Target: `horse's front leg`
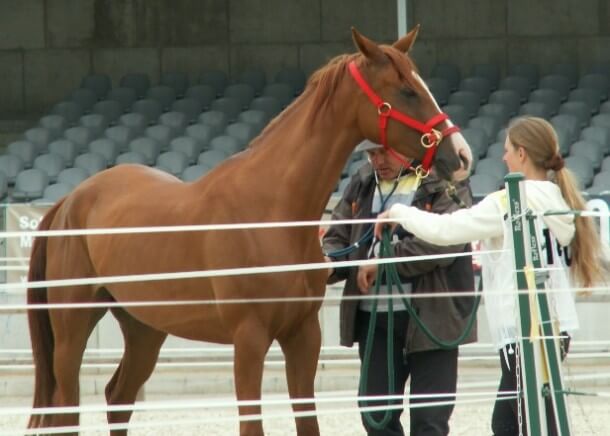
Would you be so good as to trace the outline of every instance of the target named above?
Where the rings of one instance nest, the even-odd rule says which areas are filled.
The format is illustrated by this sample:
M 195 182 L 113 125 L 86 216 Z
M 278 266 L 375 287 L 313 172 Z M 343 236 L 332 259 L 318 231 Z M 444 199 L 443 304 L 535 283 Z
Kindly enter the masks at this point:
M 293 412 L 309 412 L 310 416 L 296 417 L 297 436 L 319 436 L 319 428 L 313 400 L 314 394 L 314 384 L 321 344 L 321 334 L 318 313 L 315 311 L 288 335 L 279 339 L 286 361 L 286 370 L 289 392 L 291 399 L 312 399 L 312 402 L 303 404 L 293 404 Z
M 242 401 L 261 400 L 261 390 L 264 360 L 272 341 L 267 328 L 257 319 L 251 318 L 241 322 L 235 332 L 233 340 L 235 349 L 234 358 L 234 375 L 237 400 Z M 251 421 L 240 421 L 240 436 L 264 436 L 262 420 L 253 420 Z M 238 408 L 240 417 L 247 415 L 261 415 L 261 405 L 245 405 Z

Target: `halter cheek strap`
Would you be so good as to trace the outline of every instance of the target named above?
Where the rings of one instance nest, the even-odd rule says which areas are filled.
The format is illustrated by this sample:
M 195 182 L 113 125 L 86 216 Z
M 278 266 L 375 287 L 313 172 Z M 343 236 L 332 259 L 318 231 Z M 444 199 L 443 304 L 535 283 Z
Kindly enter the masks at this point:
M 390 117 L 391 118 L 418 131 L 422 134 L 420 142 L 423 147 L 427 149 L 421 163 L 416 169 L 416 171 L 420 177 L 426 177 L 429 173 L 438 146 L 444 137 L 459 131 L 459 127 L 454 125 L 446 128 L 441 131 L 434 128 L 439 124 L 448 119 L 448 115 L 442 112 L 436 115 L 424 124 L 397 110 L 393 109 L 390 103 L 385 101 L 378 95 L 374 91 L 366 81 L 360 72 L 355 62 L 351 61 L 348 66 L 350 73 L 356 82 L 369 99 L 377 108 L 379 119 L 380 142 L 384 149 L 400 162 L 406 168 L 412 168 L 411 163 L 405 159 L 387 144 L 387 128 Z

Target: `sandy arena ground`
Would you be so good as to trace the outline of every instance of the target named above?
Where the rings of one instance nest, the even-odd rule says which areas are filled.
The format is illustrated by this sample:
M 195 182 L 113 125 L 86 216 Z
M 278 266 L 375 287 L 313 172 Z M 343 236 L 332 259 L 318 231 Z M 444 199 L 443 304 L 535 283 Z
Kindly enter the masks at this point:
M 135 412 L 131 422 L 138 426 L 145 425 L 146 427 L 132 429 L 128 434 L 146 436 L 171 434 L 174 436 L 199 434 L 213 436 L 238 435 L 237 412 L 231 408 L 216 408 L 173 412 Z M 590 397 L 571 397 L 569 401 L 573 435 L 610 435 L 610 400 Z M 320 413 L 319 420 L 322 435 L 343 436 L 364 435 L 359 417 L 354 408 L 346 404 L 337 405 L 323 404 L 318 407 Z M 466 436 L 491 434 L 490 429 L 491 403 L 457 404 L 451 420 L 451 435 Z M 296 435 L 293 419 L 286 417 L 266 419 L 264 423 L 266 435 L 273 436 L 283 436 Z M 0 435 L 21 435 L 28 418 L 23 416 L 0 416 Z M 105 424 L 105 416 L 101 413 L 83 414 L 80 425 L 98 427 Z M 2 408 L 29 406 L 29 398 L 10 398 L 2 400 Z M 196 397 L 154 396 L 146 401 L 191 401 L 201 399 Z M 264 414 L 286 414 L 290 409 L 286 406 L 264 407 Z M 107 434 L 105 431 L 82 431 L 81 435 L 92 435 Z M 84 403 L 98 403 L 101 399 L 97 397 L 86 397 Z M 408 429 L 408 414 L 403 414 L 403 426 Z M 341 408 L 346 409 L 342 414 L 336 411 Z M 280 398 L 271 394 L 265 398 Z M 206 420 L 214 420 L 223 422 L 202 422 Z M 341 395 L 352 395 L 342 391 Z

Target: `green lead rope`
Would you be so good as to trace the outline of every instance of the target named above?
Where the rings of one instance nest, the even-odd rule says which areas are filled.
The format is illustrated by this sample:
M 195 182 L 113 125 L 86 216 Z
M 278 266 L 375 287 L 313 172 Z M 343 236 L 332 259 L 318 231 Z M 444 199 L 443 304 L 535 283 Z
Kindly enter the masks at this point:
M 395 264 L 379 264 L 374 290 L 374 295 L 379 297 L 381 278 L 385 276 L 385 280 L 388 290 L 387 348 L 388 382 L 388 392 L 393 393 L 395 389 L 394 352 L 393 339 L 394 317 L 392 289 L 395 284 L 409 315 L 426 336 L 430 340 L 441 349 L 446 350 L 457 348 L 471 332 L 473 327 L 481 297 L 480 293 L 477 294 L 466 326 L 458 338 L 452 341 L 444 341 L 434 335 L 430 329 L 425 325 L 412 306 L 402 287 Z M 368 375 L 373 342 L 373 338 L 377 315 L 378 297 L 373 300 L 367 333 L 367 337 L 361 370 L 359 388 L 359 396 L 364 396 L 368 382 Z M 393 410 L 386 408 L 382 420 L 376 421 L 370 412 L 362 412 L 363 417 L 371 428 L 378 430 L 384 429 L 390 421 Z M 390 238 L 390 233 L 387 228 L 383 230 L 380 251 L 380 258 L 392 257 Z M 366 408 L 369 403 L 365 400 L 361 400 L 358 405 L 362 408 Z M 386 404 L 391 407 L 393 400 L 388 400 Z

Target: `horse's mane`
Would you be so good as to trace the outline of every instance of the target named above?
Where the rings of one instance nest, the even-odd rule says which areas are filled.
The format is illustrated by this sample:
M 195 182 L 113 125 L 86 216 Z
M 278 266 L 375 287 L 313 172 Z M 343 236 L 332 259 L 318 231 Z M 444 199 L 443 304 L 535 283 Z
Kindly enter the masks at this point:
M 259 137 L 254 140 L 250 145 L 250 148 L 258 144 L 261 137 L 275 129 L 279 121 L 295 108 L 302 101 L 304 97 L 309 96 L 313 93 L 313 98 L 310 103 L 307 117 L 310 122 L 314 122 L 318 115 L 325 110 L 333 99 L 340 84 L 346 77 L 353 80 L 349 75 L 348 68 L 349 63 L 354 60 L 361 66 L 366 68 L 372 62 L 357 52 L 350 54 L 341 54 L 331 59 L 328 63 L 317 70 L 311 75 L 301 96 L 287 108 L 277 117 L 272 120 Z M 414 89 L 422 85 L 409 72 L 418 70 L 408 55 L 389 45 L 380 45 L 379 47 L 387 57 L 398 74 L 401 81 L 405 82 Z

